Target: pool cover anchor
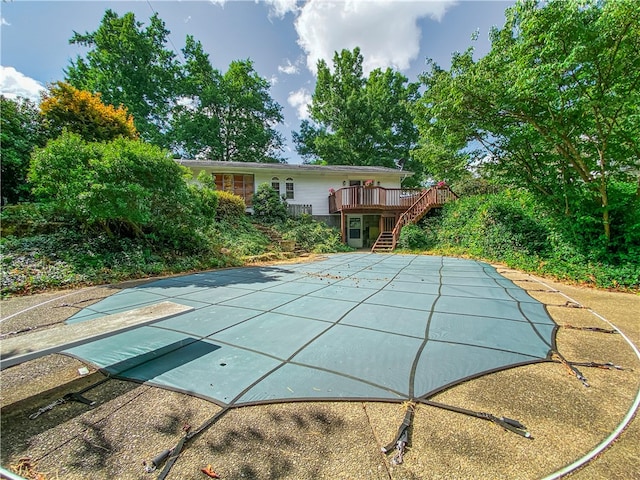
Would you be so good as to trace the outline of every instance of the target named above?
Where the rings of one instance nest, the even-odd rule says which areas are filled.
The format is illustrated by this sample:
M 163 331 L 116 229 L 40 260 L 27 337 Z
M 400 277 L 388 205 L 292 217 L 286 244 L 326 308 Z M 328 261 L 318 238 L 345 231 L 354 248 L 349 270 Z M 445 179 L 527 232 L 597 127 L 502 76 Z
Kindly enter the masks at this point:
M 429 400 L 421 399 L 420 402 L 426 405 L 435 407 L 490 421 L 500 426 L 504 429 L 529 440 L 533 440 L 533 438 L 527 427 L 517 420 L 502 416 L 497 416 L 489 413 L 470 410 L 464 408 L 452 406 Z
M 398 465 L 403 463 L 403 458 L 409 439 L 409 434 L 408 430 L 411 424 L 416 404 L 414 401 L 409 401 L 404 404 L 406 409 L 405 416 L 402 422 L 393 441 L 386 446 L 381 448 L 381 451 L 386 454 L 395 448 L 396 453 L 390 462 L 394 465 Z
M 83 391 L 81 392 L 73 392 L 66 394 L 62 397 L 47 405 L 39 409 L 28 417 L 33 420 L 35 419 L 44 413 L 51 410 L 57 406 L 68 402 L 73 401 L 91 406 L 95 406 L 96 402 L 88 399 L 81 394 L 85 392 Z
M 578 368 L 577 368 L 563 356 L 558 352 L 554 351 L 551 358 L 555 361 L 562 364 L 567 370 L 569 374 L 576 377 L 586 387 L 591 387 L 587 380 Z
M 594 332 L 609 334 L 617 334 L 620 332 L 615 329 L 606 329 L 601 327 L 589 326 L 576 326 L 569 324 L 565 324 L 560 326 L 563 328 L 575 330 Z

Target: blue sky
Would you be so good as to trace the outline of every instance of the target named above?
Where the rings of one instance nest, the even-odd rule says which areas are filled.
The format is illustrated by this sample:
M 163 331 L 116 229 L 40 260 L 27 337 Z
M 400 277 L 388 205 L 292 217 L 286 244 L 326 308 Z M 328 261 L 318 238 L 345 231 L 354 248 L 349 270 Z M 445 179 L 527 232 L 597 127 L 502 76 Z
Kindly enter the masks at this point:
M 1 3 L 0 92 L 9 97 L 18 95 L 36 99 L 45 84 L 64 79 L 64 70 L 77 55 L 83 55 L 87 50 L 68 42 L 74 31 L 81 33 L 96 31 L 107 8 L 121 14 L 131 12 L 146 26 L 152 13 L 157 12 L 171 34 L 167 48 L 175 50 L 180 58 L 186 35 L 192 35 L 203 44 L 214 66 L 224 72 L 232 60 L 249 58 L 254 61 L 256 72 L 271 82 L 271 96 L 283 107 L 284 123 L 280 128 L 285 138 L 286 148 L 282 155 L 289 163 L 300 163 L 291 141 L 291 131 L 297 131 L 315 86 L 315 64 L 320 57 L 330 64 L 334 51 L 359 46 L 363 54 L 366 73 L 374 68 L 394 67 L 414 82 L 425 69 L 425 59 L 430 58 L 447 68 L 452 54 L 473 45 L 477 56 L 484 55 L 489 49 L 488 35 L 490 27 L 504 25 L 504 11 L 513 1 L 500 1 L 316 0 L 247 0 L 177 1 L 173 0 L 107 1 L 37 1 L 15 0 Z M 471 35 L 476 29 L 479 33 L 477 42 L 471 42 Z

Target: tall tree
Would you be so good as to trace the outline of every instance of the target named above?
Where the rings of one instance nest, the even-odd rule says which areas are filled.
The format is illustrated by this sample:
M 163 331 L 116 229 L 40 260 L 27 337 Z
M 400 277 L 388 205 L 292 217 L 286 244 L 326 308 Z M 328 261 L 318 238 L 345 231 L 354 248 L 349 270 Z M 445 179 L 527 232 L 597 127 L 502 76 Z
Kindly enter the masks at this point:
M 13 100 L 0 95 L 1 126 L 0 131 L 0 155 L 2 204 L 7 203 L 16 203 L 30 198 L 30 188 L 27 182 L 27 174 L 29 167 L 30 156 L 35 147 L 43 147 L 46 142 L 48 135 L 36 104 L 29 100 L 20 98 Z
M 173 52 L 166 48 L 169 32 L 156 13 L 151 17 L 149 25 L 143 29 L 143 24 L 136 21 L 134 14 L 130 12 L 120 17 L 110 9 L 106 11 L 99 28 L 94 32 L 82 34 L 75 32 L 69 43 L 83 45 L 90 49 L 84 58 L 78 56 L 66 70 L 66 81 L 78 89 L 101 93 L 102 99 L 105 103 L 117 106 L 124 105 L 133 116 L 136 127 L 144 140 L 164 147 L 167 141 L 165 135 L 170 110 L 175 101 L 179 64 Z
M 435 65 L 421 77 L 427 89 L 419 105 L 419 125 L 423 147 L 439 150 L 448 145 L 459 147 L 472 140 L 479 148 L 485 169 L 505 182 L 523 186 L 537 194 L 539 199 L 561 209 L 574 218 L 600 218 L 601 232 L 608 241 L 612 235 L 612 206 L 628 203 L 622 198 L 611 198 L 629 189 L 612 188 L 615 182 L 637 182 L 640 169 L 640 121 L 640 5 L 634 0 L 550 0 L 542 4 L 534 0 L 522 0 L 506 11 L 506 23 L 502 29 L 495 28 L 491 34 L 491 52 L 475 62 L 471 50 L 453 57 L 451 70 L 447 72 Z M 459 158 L 450 156 L 443 159 L 454 167 Z
M 138 137 L 132 117 L 123 106 L 116 108 L 111 105 L 106 105 L 102 102 L 100 93 L 94 94 L 90 92 L 79 90 L 64 82 L 56 82 L 50 86 L 48 92 L 44 94 L 40 107 L 42 114 L 48 122 L 50 130 L 57 136 L 65 128 L 72 132 L 78 133 L 85 141 L 110 141 L 120 137 L 134 139 Z
M 232 62 L 226 73 L 222 74 L 212 67 L 208 55 L 203 51 L 202 44 L 188 36 L 184 53 L 185 61 L 181 100 L 174 110 L 172 125 L 175 148 L 190 155 L 221 161 L 276 162 L 283 143 L 281 135 L 275 130 L 275 126 L 282 121 L 281 106 L 270 97 L 268 81 L 257 74 L 250 60 Z
M 365 78 L 362 67 L 363 57 L 358 47 L 352 51 L 344 50 L 334 55 L 332 73 L 324 59 L 317 62 L 318 72 L 316 85 L 309 111 L 311 121 L 303 121 L 299 132 L 293 133 L 298 152 L 310 161 L 331 164 L 384 166 L 389 168 L 406 167 L 413 170 L 406 164 L 411 162 L 409 153 L 417 139 L 417 133 L 409 106 L 417 98 L 417 84 L 408 83 L 407 77 L 389 68 L 385 70 L 375 69 Z
M 223 102 L 222 85 L 222 77 L 219 71 L 213 68 L 210 62 L 209 57 L 204 51 L 200 42 L 194 40 L 193 36 L 187 36 L 186 43 L 183 53 L 185 61 L 180 82 L 181 97 L 173 109 L 171 127 L 172 149 L 184 156 L 193 158 L 198 157 L 219 158 L 223 149 L 221 143 L 219 109 Z
M 281 135 L 273 128 L 282 121 L 281 106 L 270 97 L 269 90 L 269 82 L 255 71 L 251 59 L 232 61 L 222 79 L 223 90 L 225 99 L 221 114 L 221 132 L 223 149 L 221 160 L 233 160 L 261 162 L 279 162 L 275 153 L 281 150 L 283 142 Z

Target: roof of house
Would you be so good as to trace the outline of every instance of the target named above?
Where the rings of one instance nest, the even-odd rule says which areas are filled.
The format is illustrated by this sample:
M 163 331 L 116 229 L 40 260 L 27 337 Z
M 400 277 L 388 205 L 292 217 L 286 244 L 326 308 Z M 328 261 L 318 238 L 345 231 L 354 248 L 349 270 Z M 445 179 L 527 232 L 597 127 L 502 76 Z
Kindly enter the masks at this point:
M 236 170 L 279 170 L 285 172 L 337 172 L 359 174 L 382 174 L 404 176 L 412 176 L 413 172 L 385 167 L 363 166 L 337 165 L 286 164 L 280 163 L 229 162 L 219 161 L 180 159 L 176 161 L 182 165 L 189 167 L 205 167 Z

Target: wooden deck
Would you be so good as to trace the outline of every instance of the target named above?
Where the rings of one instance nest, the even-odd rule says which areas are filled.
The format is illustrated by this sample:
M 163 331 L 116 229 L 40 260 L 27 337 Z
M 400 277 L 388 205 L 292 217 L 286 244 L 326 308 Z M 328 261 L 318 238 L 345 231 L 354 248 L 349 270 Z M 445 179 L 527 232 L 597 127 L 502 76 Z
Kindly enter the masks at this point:
M 414 189 L 401 189 L 378 187 L 351 186 L 339 189 L 329 197 L 329 213 L 342 213 L 360 211 L 379 211 L 402 212 L 410 208 L 420 196 L 423 191 Z

